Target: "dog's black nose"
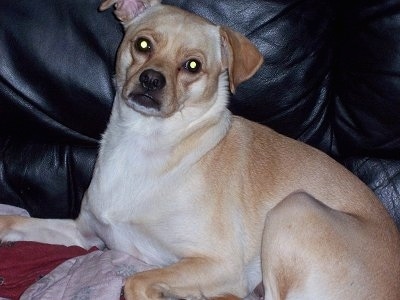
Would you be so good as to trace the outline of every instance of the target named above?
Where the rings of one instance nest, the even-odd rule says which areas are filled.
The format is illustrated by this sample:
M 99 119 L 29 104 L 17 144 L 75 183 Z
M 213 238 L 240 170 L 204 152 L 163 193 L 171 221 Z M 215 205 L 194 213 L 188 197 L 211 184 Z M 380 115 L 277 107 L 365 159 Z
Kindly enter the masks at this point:
M 150 91 L 160 90 L 165 86 L 166 82 L 166 80 L 163 74 L 159 72 L 152 69 L 147 69 L 140 74 L 139 80 L 143 88 Z

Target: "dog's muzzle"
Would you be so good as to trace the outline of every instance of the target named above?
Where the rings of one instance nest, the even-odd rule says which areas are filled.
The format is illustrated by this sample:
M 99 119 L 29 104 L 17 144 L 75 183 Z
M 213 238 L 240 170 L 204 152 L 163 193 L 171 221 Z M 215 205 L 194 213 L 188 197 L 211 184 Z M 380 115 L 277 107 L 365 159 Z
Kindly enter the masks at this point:
M 165 87 L 166 83 L 165 76 L 161 73 L 152 69 L 147 69 L 141 73 L 139 77 L 139 81 L 141 89 L 140 91 L 136 90 L 132 92 L 129 96 L 130 100 L 143 107 L 158 110 L 161 108 L 161 104 L 158 99 L 160 91 Z

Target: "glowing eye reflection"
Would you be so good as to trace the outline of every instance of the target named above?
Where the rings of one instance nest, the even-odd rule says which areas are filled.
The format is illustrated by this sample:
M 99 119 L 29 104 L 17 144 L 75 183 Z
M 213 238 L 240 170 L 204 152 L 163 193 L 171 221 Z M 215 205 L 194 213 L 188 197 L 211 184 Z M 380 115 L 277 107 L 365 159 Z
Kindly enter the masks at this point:
M 189 63 L 189 67 L 192 69 L 196 69 L 198 64 L 197 63 L 196 61 L 192 61 Z
M 143 52 L 147 52 L 151 50 L 151 43 L 148 39 L 144 38 L 139 38 L 136 42 L 135 46 L 138 51 Z
M 198 61 L 194 59 L 189 59 L 185 64 L 185 69 L 192 73 L 195 73 L 199 72 L 201 67 L 201 63 Z
M 144 49 L 148 48 L 148 42 L 144 40 L 140 42 L 140 46 L 143 50 Z

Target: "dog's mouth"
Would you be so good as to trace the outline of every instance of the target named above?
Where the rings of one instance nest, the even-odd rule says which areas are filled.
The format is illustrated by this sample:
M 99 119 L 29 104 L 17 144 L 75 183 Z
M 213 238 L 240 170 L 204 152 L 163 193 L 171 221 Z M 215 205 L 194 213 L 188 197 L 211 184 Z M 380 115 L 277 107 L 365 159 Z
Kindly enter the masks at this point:
M 161 107 L 160 103 L 157 99 L 150 95 L 146 93 L 131 93 L 128 98 L 127 101 L 128 106 L 132 108 L 133 109 L 137 110 L 138 106 L 140 106 L 147 109 L 151 109 L 159 111 Z

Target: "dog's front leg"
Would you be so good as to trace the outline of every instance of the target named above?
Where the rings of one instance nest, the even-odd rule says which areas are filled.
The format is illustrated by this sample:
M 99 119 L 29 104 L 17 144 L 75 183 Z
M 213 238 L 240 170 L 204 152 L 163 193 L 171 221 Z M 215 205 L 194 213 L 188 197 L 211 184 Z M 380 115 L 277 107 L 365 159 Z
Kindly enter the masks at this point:
M 238 274 L 237 270 L 233 272 L 224 268 L 224 264 L 219 263 L 214 260 L 205 258 L 186 258 L 177 263 L 167 267 L 139 273 L 127 279 L 124 290 L 126 299 L 130 300 L 165 299 L 203 299 L 222 296 L 228 293 L 238 293 L 243 294 L 244 290 L 240 282 L 232 278 L 228 278 L 226 274 Z M 227 264 L 229 269 L 232 267 Z M 224 297 L 219 299 L 225 299 Z
M 74 220 L 48 219 L 41 219 L 19 216 L 0 216 L 0 242 L 31 241 L 69 246 L 75 245 L 87 248 L 94 246 L 102 247 L 102 243 L 101 240 L 87 230 L 82 230 L 83 228 Z

